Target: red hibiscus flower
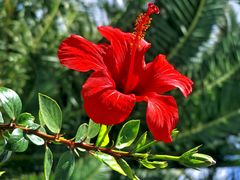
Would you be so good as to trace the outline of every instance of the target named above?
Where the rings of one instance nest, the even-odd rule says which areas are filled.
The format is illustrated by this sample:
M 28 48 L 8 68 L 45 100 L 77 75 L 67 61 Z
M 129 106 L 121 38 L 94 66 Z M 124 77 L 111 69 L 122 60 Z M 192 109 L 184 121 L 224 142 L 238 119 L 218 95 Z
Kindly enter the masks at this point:
M 159 141 L 172 142 L 171 133 L 178 120 L 178 111 L 176 103 L 172 96 L 161 95 L 164 93 L 178 87 L 185 97 L 191 93 L 192 89 L 192 81 L 175 70 L 173 66 L 168 63 L 164 55 L 159 55 L 151 62 L 146 64 L 144 58 L 146 52 L 151 45 L 144 40 L 144 35 L 149 26 L 151 19 L 149 16 L 154 13 L 158 14 L 160 9 L 152 3 L 149 3 L 147 12 L 139 16 L 137 20 L 134 33 L 129 33 L 123 32 L 119 29 L 108 26 L 97 27 L 99 31 L 111 44 L 96 44 L 92 43 L 80 36 L 72 35 L 64 40 L 59 47 L 58 54 L 61 64 L 71 69 L 82 72 L 94 70 L 83 86 L 82 93 L 84 101 L 84 107 L 86 112 L 91 119 L 97 123 L 108 125 L 114 125 L 122 122 L 129 116 L 133 109 L 136 102 L 141 102 L 143 101 L 147 103 L 146 122 L 154 138 Z

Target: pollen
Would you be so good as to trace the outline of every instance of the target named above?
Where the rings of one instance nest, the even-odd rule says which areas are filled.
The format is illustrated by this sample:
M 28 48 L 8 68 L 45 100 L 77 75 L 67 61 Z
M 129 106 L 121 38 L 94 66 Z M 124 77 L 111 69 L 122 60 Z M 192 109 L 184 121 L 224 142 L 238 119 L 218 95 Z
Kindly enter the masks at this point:
M 137 18 L 135 24 L 134 32 L 135 38 L 139 39 L 143 39 L 145 36 L 147 30 L 150 26 L 152 19 L 151 17 L 150 19 L 150 15 L 153 14 L 159 14 L 159 8 L 155 5 L 153 4 L 155 3 L 149 3 L 148 5 L 148 9 L 146 13 L 141 13 Z

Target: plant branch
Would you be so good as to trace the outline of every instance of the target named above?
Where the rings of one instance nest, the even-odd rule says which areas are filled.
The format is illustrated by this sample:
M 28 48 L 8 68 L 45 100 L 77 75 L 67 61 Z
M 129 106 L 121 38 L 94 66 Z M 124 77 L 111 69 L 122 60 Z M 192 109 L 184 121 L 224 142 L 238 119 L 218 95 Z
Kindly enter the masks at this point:
M 113 149 L 111 146 L 110 148 L 104 147 L 98 147 L 92 144 L 90 144 L 83 142 L 76 142 L 72 140 L 68 139 L 66 139 L 60 135 L 58 134 L 54 135 L 50 135 L 46 133 L 42 132 L 38 130 L 34 130 L 23 126 L 18 125 L 15 123 L 12 123 L 8 124 L 0 124 L 0 131 L 2 131 L 13 130 L 17 128 L 22 130 L 23 131 L 27 134 L 33 134 L 45 140 L 46 143 L 56 142 L 62 144 L 66 145 L 67 147 L 71 149 L 81 148 L 91 153 L 91 151 L 98 151 L 112 156 L 116 158 L 120 158 L 127 157 L 137 159 L 144 159 L 148 157 L 152 159 L 163 160 L 172 160 L 176 161 L 178 160 L 178 156 L 160 155 L 154 155 L 146 153 L 132 153 L 130 152 Z

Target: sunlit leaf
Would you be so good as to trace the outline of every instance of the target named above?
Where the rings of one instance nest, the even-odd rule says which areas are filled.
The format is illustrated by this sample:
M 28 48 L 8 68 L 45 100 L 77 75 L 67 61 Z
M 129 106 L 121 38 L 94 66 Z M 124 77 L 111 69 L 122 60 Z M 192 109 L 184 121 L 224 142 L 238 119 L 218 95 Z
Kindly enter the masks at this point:
M 97 141 L 96 142 L 96 146 L 104 146 L 108 145 L 109 141 L 109 137 L 108 134 L 111 128 L 112 127 L 109 127 L 105 125 L 101 125 L 100 131 L 98 135 Z
M 3 106 L 4 109 L 11 119 L 15 120 L 16 118 L 20 113 L 22 108 L 22 104 L 21 100 L 16 92 L 10 89 L 4 87 L 0 87 L 0 105 Z
M 116 160 L 113 156 L 99 152 L 94 152 L 94 154 L 92 154 L 100 160 L 100 161 L 104 163 L 108 166 L 113 170 L 116 171 L 121 174 L 125 176 L 126 176 L 126 174 L 119 164 L 118 164 Z
M 77 132 L 76 136 L 75 137 L 75 141 L 78 142 L 84 140 L 87 136 L 88 128 L 88 124 L 84 123 L 85 124 L 81 124 L 78 129 Z
M 41 94 L 39 94 L 39 105 L 41 117 L 44 121 L 46 125 L 49 129 L 50 130 L 55 133 L 59 133 L 61 129 L 62 123 L 62 113 L 60 108 L 56 101 L 49 97 L 45 95 Z
M 100 128 L 100 124 L 98 124 L 94 122 L 90 119 L 89 122 L 88 128 L 87 137 L 92 138 L 94 138 L 99 132 Z
M 33 134 L 27 134 L 26 136 L 28 137 L 30 141 L 34 143 L 35 145 L 39 145 L 39 146 L 44 144 L 45 142 L 43 139 Z
M 140 124 L 140 121 L 138 120 L 131 120 L 124 124 L 119 133 L 116 142 L 116 148 L 121 149 L 130 146 L 134 141 L 137 136 Z
M 138 150 L 140 148 L 145 145 L 147 136 L 147 132 L 145 132 L 145 133 L 141 135 L 141 136 L 136 143 L 135 147 L 133 151 L 134 152 Z

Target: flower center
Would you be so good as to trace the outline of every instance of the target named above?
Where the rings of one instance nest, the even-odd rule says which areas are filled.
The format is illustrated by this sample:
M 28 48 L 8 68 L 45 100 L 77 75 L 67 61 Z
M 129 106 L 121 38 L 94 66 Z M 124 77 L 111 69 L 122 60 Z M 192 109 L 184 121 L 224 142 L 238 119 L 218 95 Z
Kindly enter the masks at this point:
M 146 13 L 142 13 L 137 17 L 133 34 L 133 42 L 132 46 L 131 53 L 129 68 L 125 86 L 124 87 L 124 92 L 126 93 L 130 93 L 136 86 L 138 82 L 139 78 L 139 74 L 135 71 L 134 73 L 134 68 L 137 64 L 141 64 L 142 59 L 138 59 L 136 58 L 137 48 L 141 48 L 139 44 L 144 37 L 147 29 L 151 26 L 150 25 L 152 18 L 150 18 L 150 15 L 153 14 L 159 14 L 159 8 L 153 3 L 149 3 L 148 5 L 148 9 Z

